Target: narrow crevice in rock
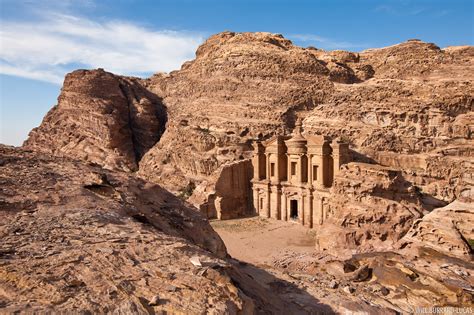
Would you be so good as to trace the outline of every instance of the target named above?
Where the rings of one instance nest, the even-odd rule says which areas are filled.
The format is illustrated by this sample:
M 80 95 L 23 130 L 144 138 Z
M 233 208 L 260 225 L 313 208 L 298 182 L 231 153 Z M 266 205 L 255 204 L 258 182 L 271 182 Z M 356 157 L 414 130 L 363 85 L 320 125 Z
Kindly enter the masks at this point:
M 131 134 L 131 139 L 133 146 L 135 161 L 138 164 L 147 151 L 159 142 L 166 129 L 167 117 L 167 113 L 166 108 L 163 104 L 162 99 L 157 95 L 151 92 L 135 81 L 122 79 L 120 83 L 120 89 L 127 101 L 128 111 L 128 124 Z
M 132 149 L 134 153 L 135 162 L 138 167 L 138 163 L 140 159 L 140 155 L 138 150 L 137 149 L 137 144 L 138 142 L 136 138 L 136 135 L 132 126 L 133 122 L 132 115 L 132 113 L 131 113 L 133 104 L 131 99 L 130 98 L 129 93 L 127 93 L 126 89 L 122 82 L 119 82 L 119 87 L 124 97 L 127 101 L 128 113 L 128 118 L 127 123 L 130 133 L 132 145 Z

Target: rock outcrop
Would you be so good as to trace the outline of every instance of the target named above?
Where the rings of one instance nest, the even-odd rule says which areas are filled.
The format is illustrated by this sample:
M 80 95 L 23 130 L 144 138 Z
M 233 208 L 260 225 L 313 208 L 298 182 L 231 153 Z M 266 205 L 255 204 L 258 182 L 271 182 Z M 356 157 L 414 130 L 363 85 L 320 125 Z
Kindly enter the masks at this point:
M 269 287 L 262 286 L 244 270 L 239 262 L 229 258 L 222 240 L 211 227 L 205 217 L 159 186 L 123 172 L 106 170 L 96 165 L 88 165 L 80 161 L 0 145 L 0 306 L 0 313 L 99 313 L 132 314 L 177 313 L 196 314 L 211 313 L 215 314 L 302 313 L 304 307 L 286 302 L 283 295 L 275 295 Z M 252 272 L 265 272 L 253 267 Z
M 331 193 L 326 202 L 326 217 L 321 225 L 316 227 L 317 248 L 337 256 L 366 252 L 390 250 L 408 231 L 416 219 L 421 218 L 426 211 L 422 202 L 422 197 L 419 191 L 409 182 L 405 180 L 401 171 L 377 165 L 353 162 L 343 166 L 335 178 Z
M 369 50 L 359 53 L 359 63 L 372 67 L 374 71 L 372 79 L 355 84 L 336 84 L 334 92 L 324 103 L 319 105 L 307 115 L 303 125 L 308 133 L 317 133 L 335 137 L 340 136 L 351 143 L 352 150 L 357 151 L 356 160 L 364 162 L 378 163 L 403 170 L 407 180 L 412 181 L 425 192 L 444 203 L 453 201 L 464 187 L 470 186 L 465 177 L 472 177 L 473 169 L 471 164 L 473 143 L 472 132 L 474 126 L 472 114 L 474 106 L 474 75 L 474 47 L 467 47 L 440 49 L 434 45 L 415 40 L 385 48 Z
M 444 254 L 461 258 L 468 260 L 472 260 L 474 243 L 474 208 L 471 203 L 456 201 L 443 208 L 437 208 L 414 223 L 410 231 L 403 238 L 400 242 L 400 247 L 412 250 L 413 247 L 428 247 Z
M 0 146 L 0 164 L 2 188 L 0 194 L 0 233 L 2 241 L 0 245 L 0 298 L 2 311 L 67 312 L 104 312 L 145 313 L 154 308 L 150 303 L 155 295 L 159 296 L 155 310 L 201 312 L 211 307 L 217 311 L 243 309 L 244 302 L 224 272 L 212 271 L 213 280 L 194 274 L 196 269 L 188 258 L 198 255 L 202 261 L 209 260 L 225 266 L 226 249 L 221 239 L 212 229 L 205 218 L 179 201 L 175 196 L 158 186 L 122 173 L 114 173 L 95 166 L 88 166 L 79 162 Z
M 253 208 L 249 197 L 251 194 L 251 179 L 253 175 L 252 165 L 250 160 L 241 160 L 243 161 L 234 162 L 223 166 L 216 171 L 217 179 L 212 178 L 201 183 L 194 191 L 191 197 L 187 200 L 194 205 L 204 214 L 209 218 L 228 219 L 239 218 L 254 215 Z
M 181 69 L 167 74 L 159 73 L 145 80 L 115 76 L 100 70 L 75 72 L 67 76 L 58 105 L 48 114 L 39 128 L 33 130 L 24 146 L 37 150 L 45 150 L 54 154 L 78 157 L 111 168 L 134 170 L 144 179 L 157 183 L 176 193 L 197 186 L 196 195 L 190 199 L 197 206 L 215 205 L 217 199 L 213 193 L 223 165 L 251 157 L 252 142 L 269 138 L 276 134 L 287 135 L 293 130 L 296 118 L 302 118 L 305 135 L 323 135 L 350 143 L 356 161 L 382 165 L 401 172 L 401 176 L 420 193 L 423 209 L 428 210 L 444 206 L 463 195 L 473 182 L 474 168 L 472 163 L 474 142 L 472 138 L 474 96 L 474 46 L 440 48 L 433 44 L 415 40 L 388 47 L 360 52 L 332 51 L 298 47 L 280 35 L 267 33 L 242 33 L 224 32 L 212 36 L 198 48 L 195 59 L 183 64 Z M 232 195 L 224 194 L 218 202 L 221 206 L 233 204 Z M 403 223 L 404 232 L 411 221 Z
M 56 155 L 77 158 L 96 163 L 112 169 L 119 169 L 129 171 L 136 171 L 141 158 L 160 138 L 166 123 L 166 111 L 159 97 L 144 88 L 140 83 L 140 79 L 117 76 L 99 69 L 90 71 L 84 70 L 77 70 L 67 75 L 57 105 L 50 110 L 39 127 L 32 130 L 27 140 L 23 146 L 27 148 L 52 153 Z
M 199 182 L 207 178 L 222 165 L 229 162 L 250 157 L 251 141 L 258 138 L 291 131 L 295 121 L 295 111 L 314 108 L 334 87 L 328 76 L 330 71 L 311 51 L 295 46 L 288 40 L 279 35 L 264 33 L 241 33 L 225 32 L 210 37 L 196 52 L 196 59 L 183 65 L 181 70 L 172 72 L 168 75 L 155 75 L 147 81 L 147 87 L 155 93 L 162 96 L 167 107 L 170 123 L 160 143 L 148 152 L 140 163 L 140 174 L 149 180 L 169 183 L 169 188 L 177 190 L 187 184 L 189 177 Z

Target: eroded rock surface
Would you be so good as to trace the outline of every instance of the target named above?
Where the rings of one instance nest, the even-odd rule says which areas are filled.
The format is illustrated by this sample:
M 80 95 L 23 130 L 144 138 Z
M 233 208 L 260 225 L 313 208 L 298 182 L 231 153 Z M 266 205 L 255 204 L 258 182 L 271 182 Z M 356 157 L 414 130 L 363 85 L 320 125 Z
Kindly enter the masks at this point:
M 420 247 L 421 246 L 429 247 L 446 254 L 468 260 L 472 260 L 473 254 L 472 246 L 474 246 L 474 208 L 472 203 L 457 201 L 456 201 L 443 208 L 438 208 L 416 221 L 408 234 L 404 236 L 400 243 L 402 248 Z
M 251 194 L 252 165 L 250 160 L 243 160 L 224 165 L 215 172 L 218 177 L 217 180 L 211 177 L 210 180 L 203 181 L 194 191 L 191 197 L 187 200 L 193 204 L 204 214 L 209 218 L 215 218 L 224 220 L 255 215 L 252 210 L 251 200 L 247 197 Z
M 176 192 L 192 181 L 197 185 L 203 181 L 215 181 L 219 176 L 215 172 L 224 164 L 250 157 L 253 141 L 291 132 L 297 117 L 304 118 L 305 133 L 339 137 L 351 143 L 351 148 L 358 153 L 358 161 L 376 163 L 405 170 L 404 176 L 433 197 L 433 208 L 453 201 L 466 186 L 463 176 L 466 165 L 472 157 L 474 47 L 469 46 L 440 48 L 433 44 L 415 40 L 388 47 L 355 53 L 346 51 L 327 51 L 296 46 L 279 34 L 223 32 L 212 36 L 198 48 L 195 59 L 184 64 L 180 70 L 165 74 L 159 73 L 146 80 L 120 77 L 101 71 L 79 71 L 68 75 L 57 107 L 53 108 L 39 128 L 34 130 L 26 143 L 27 147 L 78 157 L 111 167 L 136 170 L 139 163 L 139 175 Z M 163 106 L 166 106 L 167 124 L 165 133 L 160 137 L 164 129 Z M 469 175 L 473 166 L 467 165 Z M 406 166 L 407 156 L 411 162 Z
M 67 75 L 57 105 L 50 110 L 39 127 L 32 130 L 27 141 L 23 144 L 26 148 L 52 153 L 56 155 L 77 158 L 96 163 L 108 168 L 134 171 L 138 170 L 138 163 L 141 158 L 160 138 L 166 123 L 166 112 L 160 98 L 140 85 L 140 79 L 117 76 L 111 73 L 99 70 L 77 70 Z
M 146 314 L 155 313 L 218 314 L 297 313 L 303 308 L 297 305 L 290 305 L 248 276 L 239 266 L 239 262 L 228 259 L 224 244 L 203 216 L 160 187 L 124 173 L 105 170 L 97 166 L 86 165 L 81 161 L 55 157 L 40 153 L 0 146 L 0 301 L 0 313 L 27 312 L 102 313 Z
M 317 235 L 317 248 L 328 252 L 336 256 L 342 256 L 353 253 L 378 251 L 391 249 L 408 231 L 415 220 L 422 217 L 427 211 L 423 205 L 421 193 L 409 182 L 405 180 L 401 171 L 378 165 L 353 162 L 342 166 L 341 170 L 337 175 L 326 205 L 326 216 L 322 225 L 316 225 Z
M 79 71 L 68 75 L 57 107 L 53 108 L 39 128 L 33 131 L 25 147 L 81 158 L 111 168 L 134 170 L 144 179 L 157 183 L 174 192 L 184 191 L 192 193 L 191 187 L 197 187 L 190 201 L 206 212 L 213 211 L 213 207 L 243 203 L 241 194 L 236 200 L 231 193 L 218 193 L 219 178 L 226 178 L 226 165 L 250 158 L 253 142 L 277 135 L 288 135 L 293 129 L 297 118 L 303 118 L 304 136 L 319 134 L 348 142 L 356 162 L 378 164 L 388 169 L 350 168 L 331 192 L 327 222 L 345 237 L 335 240 L 322 229 L 320 248 L 336 247 L 360 251 L 391 248 L 406 234 L 413 222 L 432 210 L 446 205 L 468 194 L 474 182 L 473 147 L 474 46 L 440 48 L 431 43 L 413 40 L 388 47 L 360 52 L 332 51 L 298 47 L 280 35 L 267 33 L 242 33 L 224 32 L 212 36 L 198 48 L 195 59 L 183 64 L 182 69 L 166 74 L 159 73 L 146 80 L 120 77 L 101 71 Z M 234 210 L 230 206 L 222 211 L 229 213 Z
M 170 123 L 160 143 L 148 152 L 140 163 L 140 174 L 149 180 L 163 182 L 171 189 L 178 189 L 185 185 L 190 178 L 198 182 L 206 179 L 224 163 L 250 157 L 251 141 L 258 138 L 291 131 L 295 121 L 294 110 L 311 109 L 333 90 L 333 85 L 328 76 L 330 71 L 311 51 L 295 46 L 288 40 L 279 35 L 267 33 L 241 33 L 225 32 L 210 37 L 196 52 L 196 59 L 184 64 L 180 71 L 174 71 L 167 75 L 156 75 L 148 80 L 147 87 L 157 94 L 162 95 L 168 109 Z

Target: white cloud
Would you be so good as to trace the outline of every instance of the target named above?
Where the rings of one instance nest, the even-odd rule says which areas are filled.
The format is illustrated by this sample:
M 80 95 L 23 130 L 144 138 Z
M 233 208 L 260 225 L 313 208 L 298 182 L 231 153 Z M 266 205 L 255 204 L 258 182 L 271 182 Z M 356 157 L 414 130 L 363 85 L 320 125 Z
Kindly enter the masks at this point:
M 306 43 L 311 43 L 321 47 L 325 49 L 348 49 L 363 48 L 367 48 L 371 46 L 364 43 L 352 43 L 344 41 L 338 41 L 334 40 L 321 36 L 313 34 L 293 34 L 288 36 L 289 38 L 294 40 L 299 41 Z
M 64 74 L 77 67 L 88 68 L 102 68 L 118 74 L 143 76 L 158 71 L 169 71 L 178 69 L 183 62 L 193 58 L 195 50 L 203 40 L 203 35 L 194 33 L 159 30 L 152 30 L 132 23 L 121 21 L 99 22 L 76 16 L 56 13 L 42 15 L 38 21 L 2 21 L 0 29 L 0 73 L 18 76 L 61 84 Z

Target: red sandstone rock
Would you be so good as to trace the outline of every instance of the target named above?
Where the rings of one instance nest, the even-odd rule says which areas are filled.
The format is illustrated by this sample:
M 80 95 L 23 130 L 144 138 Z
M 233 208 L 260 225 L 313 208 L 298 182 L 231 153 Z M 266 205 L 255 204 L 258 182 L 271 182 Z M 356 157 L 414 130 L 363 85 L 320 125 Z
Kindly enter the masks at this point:
M 191 183 L 198 187 L 191 201 L 199 207 L 215 203 L 214 188 L 225 165 L 251 156 L 252 143 L 257 139 L 268 139 L 275 135 L 288 135 L 292 130 L 297 117 L 303 118 L 304 134 L 308 136 L 318 134 L 334 138 L 339 137 L 350 143 L 355 161 L 381 164 L 395 170 L 421 194 L 420 205 L 414 214 L 442 206 L 466 194 L 473 182 L 473 142 L 474 48 L 470 46 L 441 49 L 435 45 L 415 40 L 392 46 L 355 53 L 343 51 L 327 51 L 297 47 L 280 35 L 265 33 L 242 33 L 224 32 L 210 37 L 197 51 L 196 59 L 185 63 L 180 70 L 165 74 L 157 74 L 146 80 L 119 77 L 102 71 L 79 71 L 68 75 L 57 107 L 51 110 L 40 127 L 32 132 L 25 147 L 81 158 L 112 168 L 136 170 L 139 163 L 138 175 L 178 193 Z M 406 231 L 415 216 L 408 215 L 393 219 L 404 219 L 391 244 Z M 369 193 L 365 204 L 374 212 L 386 211 L 387 203 L 373 204 Z M 223 212 L 231 212 L 233 201 L 231 194 L 225 193 L 219 201 L 219 205 L 230 205 Z M 351 199 L 343 198 L 337 202 L 341 217 L 346 216 L 344 202 L 350 203 Z M 368 185 L 383 186 L 386 179 L 375 176 Z M 166 131 L 161 135 L 165 121 L 161 107 L 166 105 Z M 242 190 L 235 190 L 235 194 L 242 196 Z M 355 237 L 350 242 L 352 247 L 357 242 Z M 384 230 L 394 227 L 382 224 Z
M 381 166 L 361 163 L 350 163 L 343 166 L 336 178 L 329 197 L 327 197 L 322 225 L 315 225 L 317 236 L 317 248 L 328 252 L 336 256 L 365 252 L 390 250 L 408 231 L 415 220 L 423 216 L 426 211 L 423 206 L 421 194 L 415 190 L 411 183 L 405 180 L 401 172 L 396 170 Z
M 100 164 L 108 168 L 113 168 L 131 171 L 137 170 L 139 160 L 160 138 L 166 122 L 166 114 L 159 98 L 155 95 L 141 86 L 139 79 L 122 77 L 100 70 L 77 70 L 67 75 L 57 105 L 51 109 L 44 119 L 40 127 L 33 129 L 24 145 L 27 148 L 52 153 L 56 155 L 73 157 Z
M 301 313 L 303 308 L 285 300 L 250 277 L 237 261 L 229 259 L 223 242 L 202 215 L 159 186 L 122 172 L 110 171 L 78 161 L 0 145 L 0 313 L 121 313 L 125 314 L 180 313 L 253 314 L 257 312 L 280 313 Z M 200 261 L 202 267 L 193 265 L 195 257 Z
M 138 172 L 140 176 L 175 192 L 196 184 L 195 194 L 188 200 L 203 209 L 229 217 L 244 214 L 246 184 L 245 162 L 232 163 L 250 157 L 253 141 L 291 133 L 297 118 L 303 118 L 304 136 L 321 135 L 349 142 L 356 162 L 344 166 L 327 198 L 327 217 L 317 229 L 318 248 L 340 255 L 362 252 L 397 250 L 405 255 L 368 254 L 357 256 L 354 260 L 370 267 L 378 284 L 390 289 L 387 296 L 377 304 L 409 313 L 410 302 L 472 305 L 472 282 L 469 243 L 474 171 L 473 159 L 474 50 L 472 46 L 440 48 L 435 45 L 414 40 L 389 47 L 356 53 L 299 48 L 281 36 L 267 33 L 239 33 L 225 32 L 210 37 L 197 51 L 195 60 L 184 63 L 181 69 L 167 74 L 157 74 L 146 80 L 117 76 L 101 70 L 75 71 L 67 76 L 57 104 L 24 144 L 26 148 L 97 163 L 107 168 Z M 2 256 L 14 262 L 0 263 L 0 306 L 8 305 L 8 311 L 23 310 L 28 299 L 32 309 L 39 311 L 52 310 L 51 302 L 58 303 L 54 308 L 66 311 L 85 309 L 96 311 L 146 312 L 151 303 L 161 311 L 205 311 L 212 304 L 216 312 L 251 312 L 252 308 L 270 304 L 272 312 L 288 311 L 279 296 L 271 296 L 237 268 L 193 272 L 188 258 L 200 254 L 199 259 L 225 264 L 223 246 L 201 217 L 156 186 L 125 174 L 29 152 L 15 152 L 2 148 L 2 190 L 1 209 Z M 363 298 L 377 298 L 352 283 Z M 45 277 L 25 270 L 49 270 L 52 275 Z M 187 292 L 196 286 L 204 291 Z M 67 268 L 75 268 L 73 274 L 66 273 Z M 449 207 L 436 209 L 455 200 Z M 159 266 L 170 266 L 164 273 Z M 298 266 L 298 258 L 289 263 Z M 172 285 L 180 290 L 167 290 Z M 172 293 L 162 298 L 163 291 Z

